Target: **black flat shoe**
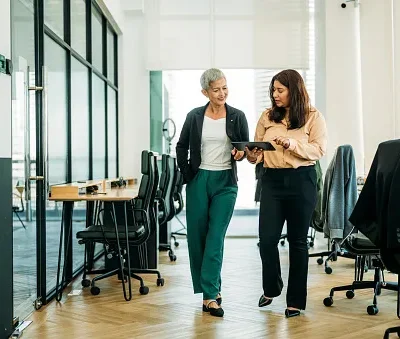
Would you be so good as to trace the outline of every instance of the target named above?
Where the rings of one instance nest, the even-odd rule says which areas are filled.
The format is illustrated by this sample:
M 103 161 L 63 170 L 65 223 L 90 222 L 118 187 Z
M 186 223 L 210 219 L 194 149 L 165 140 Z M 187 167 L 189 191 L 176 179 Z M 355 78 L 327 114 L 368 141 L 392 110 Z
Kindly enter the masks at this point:
M 219 306 L 222 304 L 222 297 L 218 297 L 217 299 L 216 297 L 216 301 Z
M 300 310 L 294 310 L 286 309 L 285 312 L 285 316 L 288 318 L 298 316 L 300 315 Z
M 263 307 L 271 304 L 273 300 L 274 299 L 268 298 L 267 298 L 263 295 L 262 295 L 259 300 L 258 305 L 259 307 Z
M 208 306 L 212 303 L 217 301 L 215 300 L 211 300 L 207 305 L 207 306 L 203 304 L 202 306 L 203 310 L 203 312 L 209 312 L 210 314 L 210 315 L 218 317 L 223 317 L 224 313 L 224 310 L 221 308 L 212 308 Z

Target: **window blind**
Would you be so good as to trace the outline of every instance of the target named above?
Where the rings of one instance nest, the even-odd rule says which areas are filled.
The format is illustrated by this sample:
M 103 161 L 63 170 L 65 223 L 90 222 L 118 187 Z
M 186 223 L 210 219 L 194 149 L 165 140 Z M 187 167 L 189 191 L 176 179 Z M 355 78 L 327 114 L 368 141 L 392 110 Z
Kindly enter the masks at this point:
M 271 69 L 292 68 L 307 69 L 309 65 L 309 27 L 310 15 L 309 0 L 205 0 L 201 1 L 185 0 L 147 0 L 144 5 L 145 10 L 147 43 L 146 52 L 146 67 L 150 70 L 177 70 L 206 69 L 212 67 L 231 69 L 235 68 L 248 69 Z

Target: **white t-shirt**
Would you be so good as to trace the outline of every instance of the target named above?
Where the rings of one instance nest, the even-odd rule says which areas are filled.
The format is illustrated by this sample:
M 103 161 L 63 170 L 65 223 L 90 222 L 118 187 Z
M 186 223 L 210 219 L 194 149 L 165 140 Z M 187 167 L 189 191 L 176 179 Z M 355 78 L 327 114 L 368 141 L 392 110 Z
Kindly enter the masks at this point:
M 224 170 L 231 169 L 231 151 L 232 147 L 229 138 L 226 133 L 226 118 L 222 118 L 217 120 L 204 116 L 201 145 L 201 162 L 200 169 L 216 171 L 217 170 Z

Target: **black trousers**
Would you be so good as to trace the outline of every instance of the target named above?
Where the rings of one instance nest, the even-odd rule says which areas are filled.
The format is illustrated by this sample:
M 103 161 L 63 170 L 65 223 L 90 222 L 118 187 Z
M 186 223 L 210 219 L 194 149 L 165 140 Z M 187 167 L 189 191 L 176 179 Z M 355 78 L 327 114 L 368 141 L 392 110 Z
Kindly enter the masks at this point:
M 289 275 L 286 301 L 288 307 L 303 309 L 306 307 L 308 266 L 308 257 L 307 236 L 313 211 L 315 207 L 317 190 L 316 185 L 317 178 L 314 166 L 308 166 L 295 169 L 267 169 L 262 178 L 262 187 L 259 220 L 260 254 L 262 263 L 263 288 L 265 297 L 276 297 L 280 295 L 283 287 L 278 247 L 278 243 L 280 238 L 285 219 L 287 223 L 287 237 L 289 244 Z

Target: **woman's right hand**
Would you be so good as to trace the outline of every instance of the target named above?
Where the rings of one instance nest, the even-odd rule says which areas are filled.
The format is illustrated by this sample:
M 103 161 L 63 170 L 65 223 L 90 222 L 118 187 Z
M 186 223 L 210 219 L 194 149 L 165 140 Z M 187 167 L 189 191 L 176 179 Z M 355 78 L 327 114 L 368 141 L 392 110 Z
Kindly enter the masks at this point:
M 245 150 L 247 158 L 250 162 L 256 162 L 258 158 L 263 152 L 263 150 L 256 147 L 251 150 L 246 147 Z

